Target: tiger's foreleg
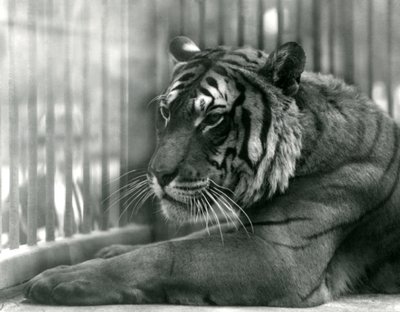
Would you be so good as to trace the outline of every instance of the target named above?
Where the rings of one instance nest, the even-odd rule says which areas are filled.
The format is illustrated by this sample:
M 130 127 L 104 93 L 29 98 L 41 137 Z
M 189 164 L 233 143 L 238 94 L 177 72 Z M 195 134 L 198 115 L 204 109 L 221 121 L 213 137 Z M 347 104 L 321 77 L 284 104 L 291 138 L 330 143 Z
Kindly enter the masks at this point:
M 60 267 L 45 271 L 30 281 L 25 290 L 26 297 L 44 303 L 75 305 L 109 304 L 116 303 L 172 303 L 202 305 L 206 304 L 229 305 L 264 305 L 307 306 L 319 304 L 329 299 L 329 292 L 322 287 L 316 288 L 309 298 L 302 293 L 310 286 L 311 279 L 307 277 L 317 276 L 317 272 L 301 272 L 306 275 L 300 278 L 293 262 L 296 255 L 284 248 L 275 248 L 259 237 L 241 233 L 225 234 L 223 243 L 217 234 L 207 238 L 170 241 L 147 246 L 113 258 L 91 260 L 78 265 Z

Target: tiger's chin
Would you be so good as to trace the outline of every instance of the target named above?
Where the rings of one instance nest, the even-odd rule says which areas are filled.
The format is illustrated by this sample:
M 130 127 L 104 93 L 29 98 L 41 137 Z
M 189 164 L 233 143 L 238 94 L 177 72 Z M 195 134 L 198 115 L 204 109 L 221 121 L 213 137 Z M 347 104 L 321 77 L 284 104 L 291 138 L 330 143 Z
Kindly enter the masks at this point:
M 165 197 L 160 200 L 161 208 L 163 215 L 169 220 L 179 224 L 184 223 L 194 222 L 195 221 L 193 215 L 190 214 L 189 205 L 186 203 L 179 202 L 169 197 Z

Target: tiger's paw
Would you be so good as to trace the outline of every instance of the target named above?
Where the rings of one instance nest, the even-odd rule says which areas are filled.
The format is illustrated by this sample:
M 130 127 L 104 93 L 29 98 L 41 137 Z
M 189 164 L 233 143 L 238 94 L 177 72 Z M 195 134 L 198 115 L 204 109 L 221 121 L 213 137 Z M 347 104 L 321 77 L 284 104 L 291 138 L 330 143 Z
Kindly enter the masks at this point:
M 30 280 L 27 284 L 24 290 L 25 297 L 39 303 L 65 305 L 95 305 L 117 303 L 123 303 L 126 298 L 126 289 L 129 289 L 119 281 L 114 280 L 111 274 L 107 274 L 107 271 L 103 269 L 103 262 L 106 260 L 96 259 L 72 266 L 61 266 L 47 270 Z
M 130 245 L 114 244 L 109 246 L 108 246 L 101 249 L 95 254 L 95 258 L 103 258 L 105 259 L 110 258 L 129 252 L 137 249 L 141 247 L 141 245 L 134 245 L 136 246 Z

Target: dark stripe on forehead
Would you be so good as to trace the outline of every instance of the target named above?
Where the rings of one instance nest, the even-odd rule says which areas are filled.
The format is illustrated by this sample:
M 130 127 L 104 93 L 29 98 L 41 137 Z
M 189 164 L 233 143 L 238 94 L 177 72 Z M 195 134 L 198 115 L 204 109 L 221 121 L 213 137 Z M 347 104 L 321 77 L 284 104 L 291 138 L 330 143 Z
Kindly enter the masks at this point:
M 216 89 L 218 89 L 218 85 L 217 81 L 213 78 L 212 77 L 208 77 L 207 76 L 206 81 L 208 84 Z
M 237 52 L 231 52 L 231 54 L 237 56 L 241 57 L 247 62 L 258 65 L 259 63 L 255 61 L 250 59 L 245 53 Z
M 206 112 L 208 113 L 209 112 L 216 109 L 220 108 L 224 108 L 227 106 L 223 105 L 212 105 L 214 106 L 209 105 Z
M 205 88 L 200 86 L 199 89 L 200 92 L 209 97 L 212 97 L 214 99 L 213 95 Z
M 245 64 L 235 61 L 231 60 L 221 60 L 219 61 L 225 63 L 239 67 L 241 67 L 245 66 Z
M 171 92 L 174 91 L 182 89 L 185 87 L 185 84 L 181 83 L 183 84 L 180 84 L 176 86 L 172 89 L 171 88 Z
M 181 77 L 178 79 L 178 81 L 185 82 L 194 77 L 195 75 L 195 73 L 187 73 L 185 74 Z
M 219 65 L 216 65 L 212 67 L 212 70 L 218 74 L 225 77 L 229 78 L 229 75 L 227 71 L 224 67 Z

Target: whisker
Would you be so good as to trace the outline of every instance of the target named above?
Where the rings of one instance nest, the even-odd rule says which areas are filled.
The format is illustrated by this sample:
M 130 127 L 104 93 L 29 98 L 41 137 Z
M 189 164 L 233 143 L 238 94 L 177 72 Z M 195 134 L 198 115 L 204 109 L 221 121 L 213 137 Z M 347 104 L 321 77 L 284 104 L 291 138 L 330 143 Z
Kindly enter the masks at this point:
M 202 208 L 204 208 L 206 209 L 202 209 L 203 216 L 205 220 L 206 230 L 209 235 L 210 235 L 210 232 L 208 226 L 209 219 L 209 215 L 207 205 L 205 208 L 202 204 Z M 204 198 L 206 202 L 203 201 L 201 202 L 205 205 L 207 202 L 208 206 L 209 204 L 206 199 L 204 194 L 202 193 L 201 192 L 201 196 Z
M 104 199 L 103 198 L 102 203 L 107 200 L 111 198 L 111 197 L 117 193 L 122 191 L 124 189 L 131 187 L 133 183 L 128 183 L 130 184 L 127 184 L 123 186 L 122 186 L 116 190 L 115 190 Z
M 148 190 L 149 189 L 145 186 L 144 186 L 142 187 L 138 190 L 130 201 L 127 205 L 128 205 L 128 207 L 136 201 L 140 199 L 138 198 L 141 198 L 144 193 L 145 195 Z
M 211 198 L 211 199 L 217 206 L 219 210 L 220 210 L 226 221 L 226 223 L 230 224 L 229 223 L 230 221 L 227 216 L 227 215 L 220 205 L 219 202 L 218 202 L 216 197 L 207 190 L 205 191 L 209 198 Z
M 135 204 L 134 208 L 131 210 L 135 213 L 137 213 L 137 212 L 140 208 L 150 197 L 151 196 L 155 194 L 148 188 L 147 191 L 144 196 L 142 196 L 141 200 Z
M 224 240 L 222 231 L 221 224 L 220 224 L 218 216 L 212 206 L 211 204 L 210 207 L 210 208 L 215 218 L 217 225 L 219 229 L 221 240 L 222 244 L 224 244 Z M 210 195 L 209 194 L 206 190 L 206 195 Z
M 228 192 L 233 195 L 235 195 L 233 191 L 228 188 L 222 186 L 216 183 L 214 180 L 210 179 L 209 180 L 213 185 L 214 183 L 214 186 L 222 190 L 224 190 Z
M 145 168 L 138 168 L 140 169 L 135 169 L 128 171 L 123 174 L 116 177 L 110 178 L 108 182 L 105 183 L 110 184 L 111 184 L 120 180 L 124 177 L 129 174 L 136 173 L 147 172 L 147 169 Z
M 236 212 L 228 201 L 223 197 L 219 194 L 214 191 L 216 190 L 209 190 L 212 192 L 217 196 L 221 196 L 218 198 L 221 200 L 221 204 L 223 204 L 232 214 L 232 215 L 238 222 L 243 228 L 244 230 L 247 234 L 249 237 L 249 234 L 246 227 L 243 223 L 240 217 L 237 212 Z M 237 230 L 236 224 L 235 222 L 235 227 Z
M 138 182 L 137 181 L 133 187 L 131 186 L 133 185 L 129 185 L 127 186 L 132 188 L 125 189 L 122 194 L 116 200 L 111 203 L 107 209 L 109 209 L 115 205 L 128 196 L 136 192 L 140 189 L 147 186 L 147 182 L 145 179 L 144 181 Z M 113 192 L 114 195 L 117 192 Z M 121 191 L 121 190 L 122 189 L 118 190 Z M 111 194 L 110 198 L 112 196 Z
M 160 95 L 158 95 L 156 96 L 147 103 L 146 107 L 149 108 L 150 106 L 150 105 L 159 100 L 166 99 L 166 95 L 162 94 Z
M 218 188 L 214 188 L 214 192 L 215 191 L 221 195 L 222 197 L 226 199 L 238 208 L 245 216 L 249 222 L 251 229 L 252 233 L 254 233 L 254 228 L 251 220 L 247 213 L 245 212 L 243 208 L 242 208 L 232 199 L 220 190 Z
M 209 195 L 214 201 L 217 205 L 219 209 L 224 216 L 227 222 L 227 224 L 233 224 L 236 230 L 238 229 L 236 222 L 233 220 L 229 213 L 224 210 L 218 201 L 220 199 L 221 199 L 220 195 L 219 195 L 212 190 L 210 189 L 208 193 Z M 236 219 L 238 218 L 237 214 L 230 209 L 229 210 L 229 206 L 227 211 L 232 212 Z

